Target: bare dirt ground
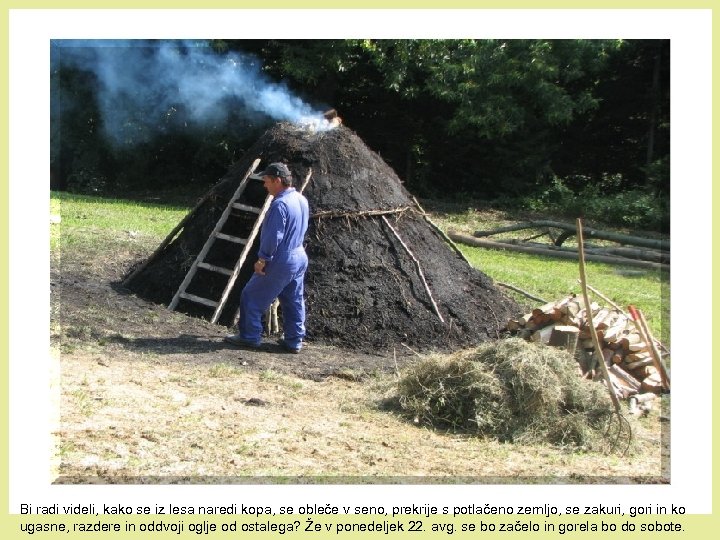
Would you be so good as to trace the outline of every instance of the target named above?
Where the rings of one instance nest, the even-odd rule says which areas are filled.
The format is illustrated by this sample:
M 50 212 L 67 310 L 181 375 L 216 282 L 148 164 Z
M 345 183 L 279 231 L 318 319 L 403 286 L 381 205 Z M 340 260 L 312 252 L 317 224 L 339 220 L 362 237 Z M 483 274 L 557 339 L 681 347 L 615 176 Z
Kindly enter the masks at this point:
M 155 247 L 141 239 L 120 239 L 107 235 L 102 253 L 78 247 L 71 256 L 51 255 L 51 346 L 59 368 L 58 401 L 60 414 L 54 435 L 57 447 L 54 470 L 57 483 L 234 483 L 238 482 L 451 483 L 668 483 L 669 428 L 667 404 L 633 423 L 635 440 L 628 455 L 604 454 L 546 446 L 523 446 L 420 428 L 382 404 L 391 391 L 396 372 L 418 358 L 399 343 L 394 355 L 371 355 L 312 343 L 299 355 L 285 354 L 269 340 L 265 351 L 239 350 L 221 341 L 229 329 L 177 313 L 134 296 L 118 284 L 129 267 Z

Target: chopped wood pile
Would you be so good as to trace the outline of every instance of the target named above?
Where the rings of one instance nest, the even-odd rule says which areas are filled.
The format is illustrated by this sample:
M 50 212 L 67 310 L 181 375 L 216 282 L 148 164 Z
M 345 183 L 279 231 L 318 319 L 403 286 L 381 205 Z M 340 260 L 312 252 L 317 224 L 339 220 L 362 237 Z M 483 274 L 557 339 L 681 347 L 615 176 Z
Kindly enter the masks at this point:
M 664 346 L 651 337 L 642 318 L 633 317 L 638 310 L 631 307 L 632 316 L 615 307 L 606 308 L 593 301 L 590 306 L 592 318 L 605 362 L 615 394 L 621 399 L 634 398 L 630 401 L 633 407 L 646 407 L 653 398 L 645 394 L 657 395 L 669 391 L 669 379 L 659 349 L 668 353 Z M 560 300 L 547 303 L 523 315 L 508 321 L 507 328 L 512 334 L 530 341 L 564 347 L 573 355 L 578 363 L 578 371 L 583 377 L 602 380 L 595 353 L 585 305 L 582 298 L 572 294 Z

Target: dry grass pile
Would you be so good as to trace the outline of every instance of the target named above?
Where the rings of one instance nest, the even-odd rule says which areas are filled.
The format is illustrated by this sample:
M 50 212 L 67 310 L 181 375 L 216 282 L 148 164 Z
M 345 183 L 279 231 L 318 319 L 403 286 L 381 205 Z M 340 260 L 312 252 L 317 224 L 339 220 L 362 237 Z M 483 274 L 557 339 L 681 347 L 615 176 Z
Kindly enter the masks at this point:
M 605 386 L 578 377 L 575 361 L 565 350 L 529 343 L 517 337 L 448 355 L 430 357 L 409 368 L 399 381 L 396 399 L 401 409 L 416 422 L 427 426 L 491 437 L 504 441 L 527 443 L 547 442 L 555 445 L 597 448 L 613 409 Z

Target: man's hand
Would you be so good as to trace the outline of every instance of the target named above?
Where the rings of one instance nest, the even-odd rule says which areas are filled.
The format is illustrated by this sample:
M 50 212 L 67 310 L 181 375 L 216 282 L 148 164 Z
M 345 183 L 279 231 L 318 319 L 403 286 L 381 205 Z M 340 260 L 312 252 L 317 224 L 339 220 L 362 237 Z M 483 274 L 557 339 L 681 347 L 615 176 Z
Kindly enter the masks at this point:
M 254 269 L 255 273 L 262 275 L 266 275 L 264 270 L 266 263 L 266 261 L 262 259 L 258 259 L 254 265 Z

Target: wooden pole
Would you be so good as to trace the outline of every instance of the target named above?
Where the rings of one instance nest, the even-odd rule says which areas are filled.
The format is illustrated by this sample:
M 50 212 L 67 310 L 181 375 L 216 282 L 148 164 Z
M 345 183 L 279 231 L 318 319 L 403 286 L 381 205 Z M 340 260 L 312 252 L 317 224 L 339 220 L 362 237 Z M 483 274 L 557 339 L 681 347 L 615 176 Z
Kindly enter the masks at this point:
M 614 390 L 604 358 L 592 317 L 592 309 L 589 309 L 590 303 L 587 285 L 583 244 L 582 221 L 579 217 L 577 220 L 577 232 L 579 265 L 579 270 L 583 297 L 585 305 L 589 307 L 585 310 L 590 332 L 594 347 L 597 363 L 599 364 L 614 406 L 616 414 L 620 417 L 621 413 L 620 404 L 617 396 Z
M 662 386 L 665 391 L 670 391 L 670 380 L 665 366 L 663 362 L 654 340 L 651 334 L 643 313 L 638 309 L 631 305 L 628 309 L 643 340 L 647 343 L 651 350 L 651 355 L 654 366 L 660 374 Z

